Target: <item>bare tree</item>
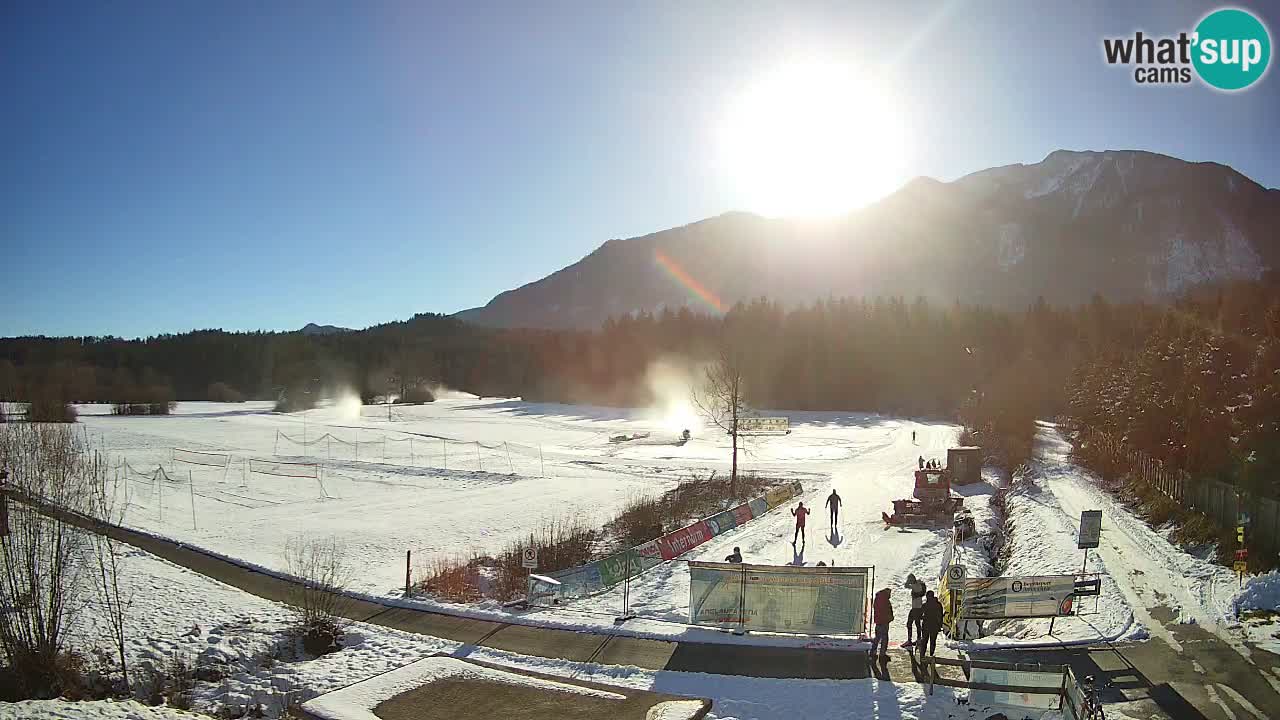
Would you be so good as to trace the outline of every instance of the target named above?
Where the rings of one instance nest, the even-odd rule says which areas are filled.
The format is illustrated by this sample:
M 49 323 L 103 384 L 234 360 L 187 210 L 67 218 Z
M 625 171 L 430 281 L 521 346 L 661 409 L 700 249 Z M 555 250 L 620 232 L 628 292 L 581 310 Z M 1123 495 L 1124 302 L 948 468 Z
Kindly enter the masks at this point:
M 119 581 L 121 573 L 119 544 L 108 532 L 93 534 L 93 556 L 96 572 L 94 578 L 101 609 L 106 618 L 112 644 L 117 653 L 122 675 L 124 692 L 129 693 L 130 687 L 126 649 L 125 619 L 132 604 L 132 593 L 124 594 Z M 97 479 L 92 497 L 94 516 L 111 525 L 121 525 L 123 520 L 123 509 L 118 507 L 114 493 L 109 490 L 105 471 Z M 119 486 L 119 475 L 112 486 L 112 490 Z
M 346 560 L 344 550 L 336 537 L 325 538 L 291 539 L 285 544 L 284 553 L 286 572 L 299 580 L 291 589 L 286 601 L 295 616 L 306 651 L 317 656 L 335 650 L 351 620 L 347 617 L 353 601 L 345 592 L 354 575 L 353 570 Z
M 69 427 L 11 422 L 0 429 L 0 465 L 11 473 L 6 494 L 16 500 L 9 511 L 9 534 L 0 539 L 0 601 L 5 607 L 0 616 L 0 644 L 10 667 L 14 669 L 28 697 L 53 697 L 73 690 L 78 679 L 66 669 L 67 635 L 83 611 L 90 586 L 84 574 L 90 543 L 89 535 L 65 521 L 36 510 L 34 503 L 86 514 L 90 509 L 92 488 L 97 478 L 105 476 L 106 466 L 97 455 L 84 452 L 83 438 Z
M 706 368 L 703 382 L 694 388 L 692 395 L 692 403 L 707 420 L 730 435 L 732 446 L 731 485 L 735 492 L 738 475 L 738 458 L 740 442 L 739 423 L 749 410 L 745 400 L 744 362 L 740 351 L 732 343 L 725 343 L 721 347 L 714 362 Z

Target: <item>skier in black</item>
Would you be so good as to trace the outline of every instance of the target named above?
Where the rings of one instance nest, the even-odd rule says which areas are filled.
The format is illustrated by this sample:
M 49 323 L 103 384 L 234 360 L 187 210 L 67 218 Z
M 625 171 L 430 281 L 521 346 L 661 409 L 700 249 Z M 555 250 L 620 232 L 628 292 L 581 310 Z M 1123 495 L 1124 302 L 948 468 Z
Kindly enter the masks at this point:
M 833 490 L 826 500 L 826 504 L 830 511 L 830 525 L 833 532 L 838 522 L 838 516 L 839 510 L 842 500 L 833 487 Z
M 739 547 L 735 546 L 732 554 L 731 554 L 725 558 L 725 561 L 731 563 L 743 563 L 743 558 Z
M 912 441 L 914 445 L 916 442 L 916 431 L 912 430 Z

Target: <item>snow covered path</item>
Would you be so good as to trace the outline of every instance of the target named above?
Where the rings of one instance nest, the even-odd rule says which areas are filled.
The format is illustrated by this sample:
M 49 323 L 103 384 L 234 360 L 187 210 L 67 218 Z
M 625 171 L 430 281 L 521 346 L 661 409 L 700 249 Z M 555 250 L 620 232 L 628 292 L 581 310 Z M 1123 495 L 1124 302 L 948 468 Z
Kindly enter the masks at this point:
M 788 508 L 779 508 L 763 518 L 717 536 L 682 558 L 650 570 L 631 584 L 630 593 L 631 611 L 640 617 L 627 624 L 628 629 L 658 631 L 645 620 L 688 621 L 689 578 L 686 560 L 722 561 L 737 546 L 748 563 L 813 566 L 821 561 L 834 566 L 875 566 L 875 586 L 892 588 L 897 608 L 909 607 L 909 595 L 903 586 L 907 572 L 913 572 L 931 583 L 937 576 L 947 531 L 924 529 L 886 530 L 880 513 L 892 510 L 892 499 L 910 497 L 920 456 L 945 460 L 946 449 L 956 444 L 959 428 L 948 424 L 885 419 L 868 423 L 847 435 L 849 458 L 822 466 L 830 475 L 829 482 L 807 482 L 800 500 L 813 511 L 807 521 L 805 541 L 792 546 L 796 523 Z M 570 605 L 608 618 L 622 610 L 621 587 L 594 597 Z M 837 526 L 832 530 L 825 500 L 834 487 L 843 502 Z M 905 640 L 905 623 L 896 623 L 890 631 L 893 638 Z
M 1177 647 L 1171 635 L 1163 630 L 1163 622 L 1152 615 L 1155 610 L 1164 620 L 1171 613 L 1175 622 L 1199 624 L 1212 631 L 1221 631 L 1236 584 L 1235 576 L 1228 569 L 1192 555 L 1178 547 L 1100 489 L 1091 474 L 1069 462 L 1070 445 L 1051 423 L 1040 422 L 1038 437 L 1046 467 L 1044 479 L 1064 511 L 1078 522 L 1082 510 L 1103 510 L 1102 544 L 1095 552 L 1100 556 L 1139 619 L 1154 633 L 1159 633 Z

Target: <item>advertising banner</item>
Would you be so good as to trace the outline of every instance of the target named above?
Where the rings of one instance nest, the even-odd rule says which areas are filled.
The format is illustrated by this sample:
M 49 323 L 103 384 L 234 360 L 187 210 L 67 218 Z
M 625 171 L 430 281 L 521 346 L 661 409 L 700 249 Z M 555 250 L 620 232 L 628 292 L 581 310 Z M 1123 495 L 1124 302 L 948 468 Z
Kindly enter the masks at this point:
M 706 563 L 689 561 L 690 581 L 690 623 L 697 625 L 726 628 L 739 628 L 742 608 L 741 598 L 744 573 L 738 564 Z
M 582 597 L 605 590 L 664 562 L 674 559 L 705 542 L 714 536 L 761 516 L 771 507 L 763 496 L 741 505 L 639 545 L 585 565 L 540 576 L 556 581 L 554 585 L 530 582 L 530 596 L 545 600 L 551 597 L 562 600 Z M 796 482 L 769 492 L 779 504 L 803 491 L 801 484 Z M 251 470 L 267 472 L 270 468 L 262 461 L 251 461 Z M 288 467 L 288 463 L 274 463 L 270 465 Z M 308 465 L 304 468 L 313 468 L 317 466 Z
M 794 493 L 791 486 L 783 486 L 767 492 L 764 498 L 768 508 L 773 509 L 786 502 L 793 497 Z
M 965 581 L 962 615 L 965 619 L 991 619 L 1025 617 L 1050 617 L 1073 614 L 1075 575 L 1057 576 L 970 578 Z
M 673 559 L 708 540 L 712 535 L 706 521 L 700 521 L 691 525 L 672 532 L 658 539 L 657 544 L 664 560 Z
M 710 533 L 714 536 L 732 529 L 737 526 L 737 521 L 736 516 L 733 510 L 728 510 L 706 520 L 709 527 Z
M 862 634 L 865 630 L 865 615 L 871 568 L 768 566 L 690 561 L 690 620 L 691 624 L 721 627 L 741 627 L 747 630 L 804 634 L 839 635 Z

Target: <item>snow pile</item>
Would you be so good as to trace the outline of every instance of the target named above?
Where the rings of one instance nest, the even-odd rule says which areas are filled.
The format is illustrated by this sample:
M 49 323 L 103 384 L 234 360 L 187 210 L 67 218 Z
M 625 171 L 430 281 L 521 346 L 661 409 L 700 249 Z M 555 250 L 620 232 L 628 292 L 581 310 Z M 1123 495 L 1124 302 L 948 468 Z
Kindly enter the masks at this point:
M 1272 571 L 1268 573 L 1250 578 L 1243 587 L 1232 599 L 1232 606 L 1243 612 L 1251 610 L 1262 610 L 1274 612 L 1280 612 L 1280 571 Z
M 625 700 L 625 695 L 541 679 L 472 664 L 451 657 L 430 657 L 344 688 L 307 702 L 302 709 L 322 720 L 380 720 L 373 711 L 378 705 L 403 693 L 427 684 L 450 678 L 458 678 L 525 686 L 545 691 L 582 695 L 611 700 Z
M 1231 619 L 1239 617 L 1239 630 L 1247 640 L 1267 651 L 1280 655 L 1280 571 L 1274 571 L 1250 578 L 1233 597 Z

